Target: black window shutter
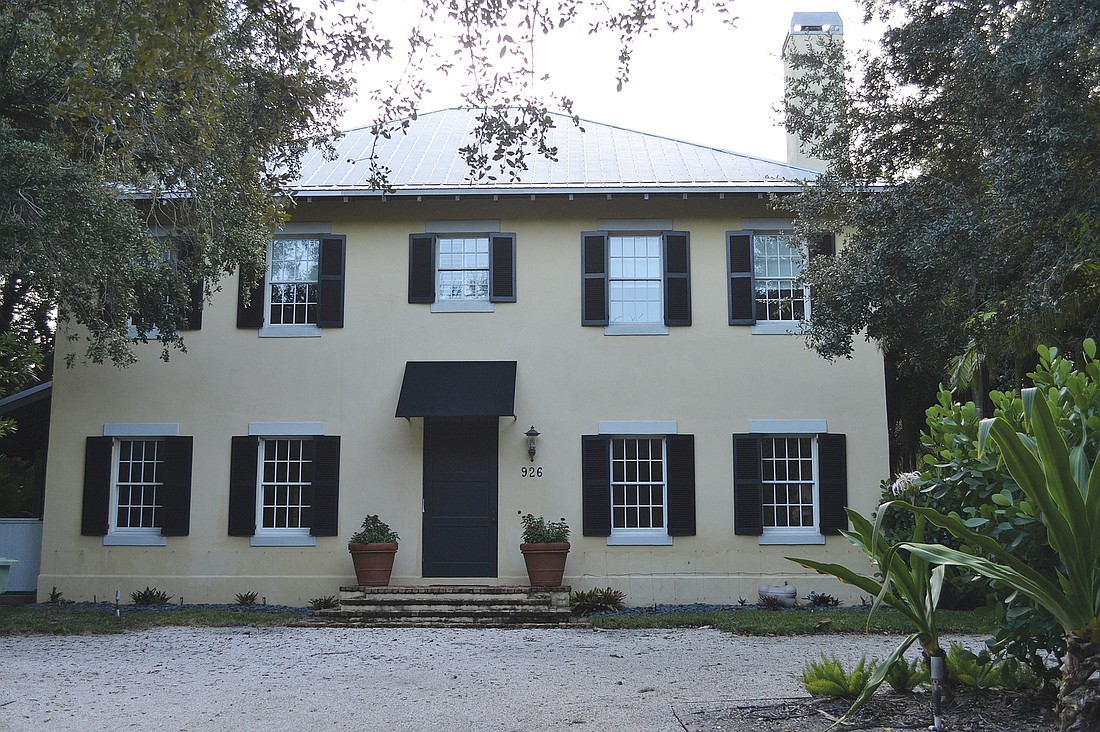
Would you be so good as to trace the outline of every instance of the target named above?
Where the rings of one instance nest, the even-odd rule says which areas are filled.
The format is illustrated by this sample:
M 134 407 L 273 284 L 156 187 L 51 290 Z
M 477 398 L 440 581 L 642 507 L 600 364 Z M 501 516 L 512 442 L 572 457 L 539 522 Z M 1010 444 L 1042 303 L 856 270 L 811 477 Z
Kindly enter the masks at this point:
M 842 434 L 818 434 L 818 445 L 819 489 L 821 502 L 820 515 L 820 529 L 822 534 L 838 534 L 840 530 L 848 528 L 848 519 L 845 509 L 847 502 L 846 436 Z
M 609 536 L 611 532 L 610 459 L 610 437 L 605 435 L 584 435 L 582 439 L 582 532 L 584 536 Z
M 812 238 L 810 246 L 810 256 L 834 256 L 836 252 L 835 234 L 830 233 L 821 233 Z
M 734 523 L 735 535 L 758 535 L 763 534 L 761 456 L 761 444 L 759 436 L 750 434 L 734 434 L 733 439 L 734 483 Z
M 310 522 L 310 534 L 314 536 L 336 536 L 338 531 L 339 466 L 340 462 L 340 436 L 318 436 L 313 439 L 312 518 Z
M 664 236 L 664 292 L 665 326 L 691 326 L 691 316 L 689 236 L 688 232 L 666 232 Z
M 516 234 L 495 234 L 490 236 L 490 256 L 489 301 L 494 302 L 517 302 L 516 283 Z
M 755 323 L 755 301 L 753 277 L 753 265 L 752 232 L 748 231 L 727 232 L 727 251 L 729 290 L 729 325 L 751 325 Z
M 264 323 L 265 299 L 265 277 L 261 276 L 259 280 L 249 293 L 249 301 L 246 306 L 244 302 L 245 291 L 242 272 L 239 276 L 238 291 L 237 328 L 261 328 Z
M 158 496 L 162 505 L 161 522 L 161 535 L 166 536 L 189 536 L 192 472 L 193 438 L 189 436 L 183 437 L 168 437 L 163 440 L 165 474 Z
M 345 275 L 346 238 L 342 236 L 323 236 L 320 242 L 318 281 L 318 307 L 317 326 L 324 328 L 342 328 L 344 323 Z
M 410 236 L 408 303 L 433 303 L 435 299 L 435 257 L 434 236 L 429 234 L 415 234 Z
M 696 508 L 694 435 L 677 435 L 666 436 L 668 499 L 667 531 L 670 536 L 690 536 L 696 534 Z
M 81 534 L 88 536 L 105 536 L 108 532 L 108 515 L 110 503 L 113 451 L 113 438 L 88 436 L 86 442 L 81 529 Z
M 582 326 L 606 326 L 609 322 L 608 310 L 607 255 L 608 236 L 606 232 L 583 232 L 582 240 Z
M 181 326 L 181 330 L 200 330 L 202 325 L 202 317 L 205 294 L 204 287 L 204 281 L 200 279 L 192 284 L 189 288 L 189 296 L 186 314 L 186 320 Z
M 259 438 L 254 436 L 232 436 L 229 497 L 229 519 L 228 534 L 232 536 L 253 536 L 256 531 L 256 506 L 258 486 L 257 479 L 257 469 Z

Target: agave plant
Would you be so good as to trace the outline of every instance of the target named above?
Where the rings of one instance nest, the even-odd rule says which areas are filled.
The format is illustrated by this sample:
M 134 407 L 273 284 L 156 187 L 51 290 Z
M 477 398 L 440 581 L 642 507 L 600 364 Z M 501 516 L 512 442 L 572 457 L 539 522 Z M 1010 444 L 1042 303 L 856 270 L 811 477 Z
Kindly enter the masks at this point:
M 1077 732 L 1100 729 L 1100 684 L 1089 679 L 1100 676 L 1100 455 L 1090 465 L 1085 452 L 1085 439 L 1070 449 L 1058 428 L 1046 396 L 1035 388 L 1022 391 L 1026 419 L 1032 434 L 1020 434 L 1002 417 L 982 421 L 979 444 L 983 449 L 991 438 L 999 447 L 1008 470 L 1035 509 L 1047 530 L 1049 544 L 1062 564 L 1053 577 L 1036 570 L 993 539 L 970 528 L 960 518 L 904 502 L 892 502 L 949 531 L 974 553 L 921 542 L 903 543 L 897 547 L 938 566 L 956 565 L 1010 587 L 1028 596 L 1053 615 L 1065 636 L 1068 649 L 1062 665 L 1063 681 L 1056 708 L 1059 730 Z M 1053 390 L 1049 398 L 1060 411 L 1059 393 Z
M 929 562 L 917 555 L 906 556 L 884 537 L 879 523 L 888 503 L 879 507 L 875 525 L 856 511 L 846 509 L 853 529 L 840 532 L 866 554 L 878 569 L 875 576 L 862 574 L 843 565 L 802 558 L 787 558 L 820 573 L 834 575 L 842 582 L 856 586 L 874 597 L 871 614 L 884 603 L 905 616 L 915 629 L 882 663 L 877 665 L 853 703 L 840 721 L 844 721 L 860 709 L 886 679 L 893 665 L 899 662 L 915 641 L 920 643 L 926 668 L 934 656 L 944 657 L 945 653 L 940 645 L 935 613 L 944 580 L 944 566 L 938 566 L 930 570 Z M 923 542 L 926 520 L 918 515 L 913 536 L 915 542 Z

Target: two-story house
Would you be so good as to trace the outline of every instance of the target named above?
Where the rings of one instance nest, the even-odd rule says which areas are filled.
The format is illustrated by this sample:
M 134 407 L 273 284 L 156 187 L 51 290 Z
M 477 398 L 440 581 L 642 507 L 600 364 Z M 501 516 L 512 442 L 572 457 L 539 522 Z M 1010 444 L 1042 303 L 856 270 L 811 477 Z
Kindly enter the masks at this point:
M 124 370 L 89 365 L 55 371 L 39 597 L 54 585 L 69 598 L 110 597 L 152 585 L 193 602 L 227 602 L 238 592 L 256 591 L 272 602 L 299 605 L 353 582 L 346 541 L 367 514 L 378 514 L 401 535 L 393 584 L 525 584 L 518 513 L 566 519 L 574 529 L 565 582 L 576 588 L 615 586 L 633 603 L 755 601 L 757 586 L 791 580 L 799 589 L 844 594 L 834 580 L 807 573 L 783 557 L 804 554 L 844 562 L 862 558 L 837 531 L 846 526 L 845 506 L 871 511 L 888 464 L 882 356 L 871 345 L 859 344 L 851 360 L 827 362 L 808 349 L 798 331 L 813 314 L 813 296 L 797 280 L 806 257 L 831 255 L 843 240 L 797 241 L 782 202 L 812 170 L 589 122 L 580 130 L 562 117 L 552 135 L 558 159 L 531 158 L 519 181 L 471 180 L 458 148 L 469 143 L 475 112 L 448 110 L 419 116 L 405 134 L 376 142 L 367 129 L 346 134 L 332 160 L 317 153 L 305 161 L 292 220 L 270 241 L 266 274 L 248 298 L 232 277 L 193 320 L 185 352 L 162 364 L 155 344 L 137 346 L 140 362 Z M 365 159 L 373 151 L 390 171 L 391 192 L 372 189 Z

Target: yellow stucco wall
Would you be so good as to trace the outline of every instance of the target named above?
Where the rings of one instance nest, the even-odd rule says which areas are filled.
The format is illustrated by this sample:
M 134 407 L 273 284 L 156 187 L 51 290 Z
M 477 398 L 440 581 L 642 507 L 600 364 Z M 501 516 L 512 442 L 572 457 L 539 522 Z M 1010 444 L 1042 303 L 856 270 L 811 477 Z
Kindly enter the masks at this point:
M 353 581 L 345 542 L 366 513 L 379 513 L 402 537 L 392 581 L 397 584 L 427 583 L 420 574 L 423 420 L 393 418 L 405 363 L 416 360 L 517 360 L 516 420 L 501 417 L 499 442 L 498 577 L 482 583 L 525 584 L 518 511 L 565 517 L 575 530 L 565 581 L 577 588 L 611 585 L 627 592 L 629 603 L 754 601 L 759 583 L 791 579 L 803 596 L 809 589 L 844 594 L 837 582 L 811 575 L 782 557 L 805 553 L 838 561 L 862 561 L 843 537 L 830 537 L 824 546 L 760 546 L 755 537 L 733 535 L 732 433 L 748 432 L 750 419 L 827 419 L 829 432 L 847 434 L 849 505 L 866 512 L 873 507 L 888 466 L 882 359 L 873 347 L 860 342 L 851 360 L 829 363 L 816 356 L 798 336 L 753 335 L 748 327 L 728 326 L 725 231 L 741 229 L 743 217 L 776 217 L 757 197 L 601 197 L 594 199 L 367 201 L 298 205 L 296 221 L 331 222 L 331 232 L 347 235 L 345 328 L 325 330 L 320 338 L 263 338 L 236 327 L 236 277 L 227 278 L 204 312 L 202 331 L 185 333 L 187 350 L 161 363 L 157 344 L 138 346 L 139 363 L 128 368 L 58 363 L 54 383 L 40 594 L 55 586 L 72 600 L 111 597 L 150 585 L 192 602 L 232 602 L 234 593 L 254 590 L 271 602 L 301 605 Z M 695 435 L 697 534 L 660 547 L 607 546 L 604 537 L 581 537 L 581 434 L 595 434 L 600 420 L 676 420 L 679 432 Z M 341 436 L 339 537 L 318 537 L 315 547 L 252 548 L 247 538 L 227 536 L 230 436 L 248 434 L 248 422 L 324 422 L 326 434 Z M 101 537 L 80 536 L 84 440 L 112 422 L 178 422 L 180 434 L 194 436 L 190 536 L 168 538 L 166 547 L 107 547 Z M 671 218 L 675 229 L 690 231 L 693 326 L 672 328 L 668 336 L 606 336 L 602 328 L 580 326 L 580 231 L 595 230 L 600 219 Z M 408 234 L 423 231 L 427 220 L 500 220 L 500 231 L 517 233 L 517 303 L 497 303 L 494 313 L 437 313 L 407 302 Z M 541 433 L 535 465 L 543 468 L 543 478 L 520 479 L 521 467 L 530 466 L 523 434 L 533 423 Z

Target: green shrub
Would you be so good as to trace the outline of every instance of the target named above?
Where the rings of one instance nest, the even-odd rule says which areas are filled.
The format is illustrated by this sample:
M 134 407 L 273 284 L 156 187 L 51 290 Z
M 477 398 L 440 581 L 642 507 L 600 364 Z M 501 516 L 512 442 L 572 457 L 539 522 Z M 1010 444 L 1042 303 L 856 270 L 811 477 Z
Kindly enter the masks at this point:
M 896 693 L 911 693 L 916 687 L 929 683 L 929 675 L 922 662 L 918 658 L 908 662 L 903 658 L 899 658 L 888 668 L 885 680 Z
M 807 597 L 803 598 L 808 602 L 810 607 L 815 609 L 822 608 L 838 607 L 841 603 L 840 599 L 829 594 L 823 593 L 817 593 L 811 591 Z
M 520 511 L 522 530 L 522 542 L 527 544 L 544 543 L 563 543 L 569 541 L 570 529 L 564 518 L 557 521 L 548 521 L 542 516 L 537 517 L 530 513 L 524 514 Z
M 330 595 L 328 596 L 314 598 L 309 601 L 310 608 L 315 611 L 317 610 L 338 608 L 340 604 L 336 596 Z
M 991 440 L 979 451 L 979 430 L 982 417 L 974 403 L 957 404 L 948 390 L 941 390 L 937 403 L 927 410 L 927 427 L 921 438 L 924 454 L 921 467 L 919 504 L 948 515 L 957 513 L 966 526 L 993 539 L 1030 566 L 1051 577 L 1060 565 L 1037 510 L 1006 469 L 999 446 Z M 1019 660 L 1047 683 L 1054 683 L 1059 673 L 1045 663 L 1048 652 L 1062 658 L 1066 650 L 1061 631 L 1051 615 L 1022 594 L 960 570 L 948 574 L 940 607 L 985 604 L 992 612 L 993 649 L 999 654 Z M 1089 461 L 1100 449 L 1100 364 L 1085 346 L 1079 367 L 1056 348 L 1038 347 L 1038 365 L 1028 376 L 1041 393 L 1056 393 L 1062 408 L 1053 412 L 1059 430 L 1069 446 L 1082 446 Z M 989 396 L 995 415 L 1003 418 L 1020 433 L 1031 433 L 1025 424 L 1023 401 L 1016 393 L 993 391 Z M 912 532 L 913 516 L 909 511 L 889 511 L 883 518 L 883 531 L 890 542 L 905 541 Z M 930 527 L 924 541 L 966 551 L 959 540 L 943 529 Z M 896 497 L 884 494 L 884 500 Z
M 587 615 L 600 612 L 615 612 L 622 609 L 626 595 L 621 591 L 608 587 L 603 589 L 597 588 L 590 590 L 573 592 L 570 596 L 570 603 L 573 613 L 579 615 Z
M 1038 689 L 1041 685 L 1041 680 L 1029 667 L 1011 658 L 994 663 L 986 651 L 978 655 L 958 644 L 952 644 L 947 653 L 947 666 L 949 677 L 959 684 L 977 688 L 990 689 L 994 688 L 1015 691 L 1023 689 Z
M 170 603 L 170 597 L 168 593 L 147 586 L 144 590 L 136 591 L 131 594 L 132 602 L 136 605 L 144 606 L 163 605 Z
M 235 594 L 237 605 L 244 605 L 248 606 L 255 605 L 258 597 L 257 592 L 253 591 L 241 593 Z
M 869 678 L 877 665 L 875 661 L 868 662 L 866 657 L 862 657 L 856 666 L 849 673 L 835 656 L 828 657 L 822 652 L 820 660 L 810 660 L 805 666 L 801 675 L 803 684 L 808 693 L 815 696 L 824 696 L 854 699 L 859 696 L 866 686 Z

